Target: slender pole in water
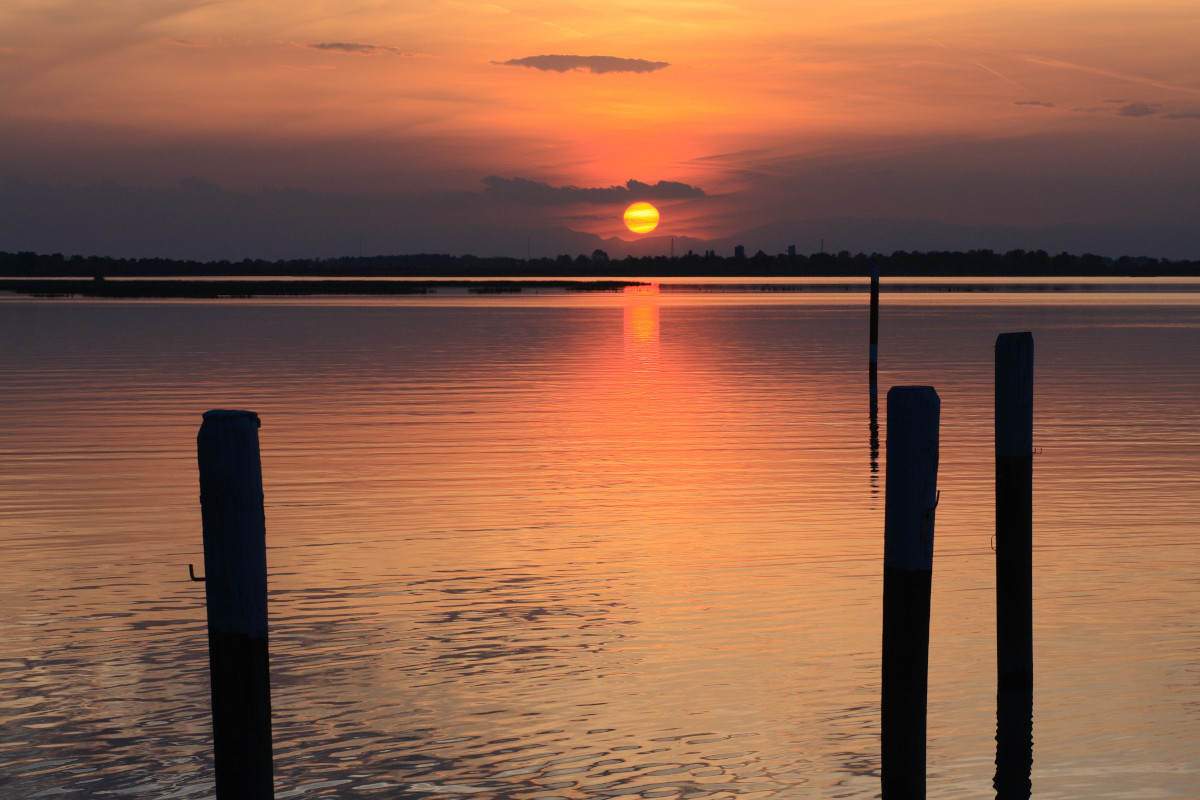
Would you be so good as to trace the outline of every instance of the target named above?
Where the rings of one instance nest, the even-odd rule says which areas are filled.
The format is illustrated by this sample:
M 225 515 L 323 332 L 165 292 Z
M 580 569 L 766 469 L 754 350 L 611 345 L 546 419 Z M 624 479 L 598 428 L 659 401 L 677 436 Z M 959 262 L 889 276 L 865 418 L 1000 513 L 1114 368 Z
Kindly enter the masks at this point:
M 259 418 L 251 412 L 218 410 L 206 412 L 197 439 L 201 497 L 217 799 L 260 800 L 273 798 L 273 777 L 267 623 L 265 528 L 258 436 Z
M 1033 679 L 1032 595 L 1032 471 L 1033 449 L 1033 339 L 1030 332 L 1000 334 L 996 343 L 995 366 L 996 547 L 998 688 L 997 693 L 997 753 L 994 785 L 998 800 L 1024 800 L 1031 795 Z
M 881 773 L 883 800 L 908 800 L 925 798 L 926 705 L 934 514 L 937 502 L 940 400 L 932 386 L 892 387 L 887 396 L 885 492 L 885 527 L 881 734 Z
M 877 379 L 878 345 L 879 301 L 879 264 L 873 263 L 871 270 L 870 299 L 870 326 L 869 349 L 869 376 L 871 384 L 875 386 Z
M 878 455 L 879 449 L 878 422 L 877 377 L 879 289 L 879 263 L 873 263 L 871 269 L 870 300 L 869 351 L 869 399 L 870 463 L 873 494 L 876 489 L 876 481 L 878 469 Z

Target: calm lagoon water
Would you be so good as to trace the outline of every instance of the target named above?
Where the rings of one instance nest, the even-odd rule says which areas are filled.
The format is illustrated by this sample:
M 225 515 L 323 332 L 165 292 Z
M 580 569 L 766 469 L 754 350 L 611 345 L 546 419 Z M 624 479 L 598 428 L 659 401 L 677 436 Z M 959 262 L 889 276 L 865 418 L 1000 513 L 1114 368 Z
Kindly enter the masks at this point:
M 873 457 L 868 403 L 866 295 L 673 292 L 342 300 L 191 302 L 0 299 L 0 797 L 208 798 L 213 794 L 203 585 L 188 581 L 187 564 L 202 564 L 194 435 L 207 408 L 245 408 L 260 413 L 267 522 L 277 797 L 400 798 L 869 798 L 878 796 L 884 454 Z M 1195 798 L 1200 788 L 1200 293 L 883 296 L 879 386 L 932 383 L 942 398 L 941 462 L 932 603 L 928 762 L 930 798 L 992 798 L 995 746 L 992 345 L 998 332 L 1032 330 L 1036 343 L 1034 798 Z

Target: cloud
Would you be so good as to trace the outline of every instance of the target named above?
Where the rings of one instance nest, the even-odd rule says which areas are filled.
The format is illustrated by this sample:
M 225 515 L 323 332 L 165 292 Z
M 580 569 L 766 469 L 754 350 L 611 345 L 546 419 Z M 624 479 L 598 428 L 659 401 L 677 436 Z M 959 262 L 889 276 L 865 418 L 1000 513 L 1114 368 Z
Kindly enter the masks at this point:
M 1188 119 L 1200 119 L 1200 112 L 1177 112 L 1164 115 L 1164 118 L 1173 120 Z
M 218 37 L 204 37 L 196 38 L 173 38 L 168 41 L 178 45 L 191 48 L 211 48 L 221 46 L 225 44 L 225 40 Z
M 584 70 L 598 74 L 617 72 L 645 73 L 665 68 L 671 65 L 667 62 L 659 62 L 633 58 L 622 58 L 609 56 L 552 55 L 533 56 L 500 62 L 491 62 L 498 65 L 521 66 L 546 71 L 564 72 L 574 70 Z
M 1117 111 L 1118 115 L 1128 117 L 1143 117 L 1157 114 L 1160 106 L 1157 104 L 1150 105 L 1136 102 L 1124 106 Z
M 637 200 L 668 200 L 704 197 L 705 193 L 702 189 L 682 182 L 660 181 L 653 185 L 630 179 L 625 185 L 602 188 L 583 188 L 572 186 L 555 187 L 550 185 L 521 178 L 504 178 L 493 175 L 483 179 L 486 195 L 492 198 L 532 205 L 565 205 L 577 203 L 595 203 L 599 204 L 631 202 Z
M 1016 101 L 1012 104 L 1019 106 L 1034 106 L 1048 108 L 1056 108 L 1055 104 L 1051 102 L 1041 101 Z
M 405 51 L 395 47 L 353 42 L 320 42 L 316 43 L 301 43 L 300 46 L 327 52 L 337 52 L 358 55 L 389 55 L 412 58 L 419 57 L 429 57 L 424 54 Z

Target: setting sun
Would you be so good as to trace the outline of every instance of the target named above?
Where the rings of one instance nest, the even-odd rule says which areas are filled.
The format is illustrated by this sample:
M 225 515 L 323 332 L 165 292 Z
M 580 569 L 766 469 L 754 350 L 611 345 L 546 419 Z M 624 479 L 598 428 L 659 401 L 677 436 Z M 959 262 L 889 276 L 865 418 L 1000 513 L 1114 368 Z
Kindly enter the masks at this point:
M 653 231 L 659 224 L 660 214 L 656 207 L 646 202 L 635 202 L 626 208 L 624 212 L 624 223 L 631 232 L 643 234 Z

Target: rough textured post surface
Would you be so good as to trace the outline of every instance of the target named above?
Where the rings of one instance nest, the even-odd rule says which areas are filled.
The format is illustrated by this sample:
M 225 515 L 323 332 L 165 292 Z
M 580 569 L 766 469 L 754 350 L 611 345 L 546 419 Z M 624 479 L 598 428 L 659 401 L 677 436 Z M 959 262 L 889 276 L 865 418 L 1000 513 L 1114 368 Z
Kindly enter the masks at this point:
M 1030 690 L 1033 682 L 1032 611 L 1032 471 L 1033 449 L 1033 338 L 1029 332 L 1001 334 L 997 339 L 995 357 L 996 550 L 998 689 Z
M 265 535 L 262 482 L 258 440 L 259 418 L 251 412 L 218 410 L 206 412 L 197 439 L 201 497 L 217 798 L 223 800 L 273 798 L 273 777 L 268 658 Z
M 940 399 L 932 387 L 893 387 L 887 394 L 885 493 L 885 540 L 881 728 L 881 775 L 884 800 L 907 800 L 925 797 L 926 712 L 930 601 L 939 442 Z

